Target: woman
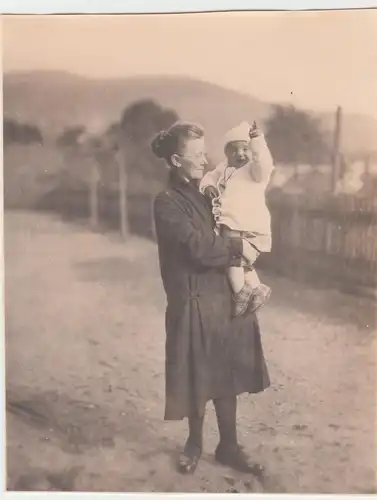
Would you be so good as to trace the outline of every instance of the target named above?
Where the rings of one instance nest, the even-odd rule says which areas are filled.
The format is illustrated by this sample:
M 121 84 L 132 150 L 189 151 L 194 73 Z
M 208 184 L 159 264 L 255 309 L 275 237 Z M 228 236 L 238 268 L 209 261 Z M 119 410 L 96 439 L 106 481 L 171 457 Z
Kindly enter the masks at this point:
M 220 441 L 215 453 L 216 461 L 240 471 L 256 473 L 261 472 L 261 466 L 251 463 L 238 444 L 236 430 L 237 395 L 244 393 L 258 393 L 269 387 L 269 378 L 263 354 L 258 323 L 255 315 L 231 318 L 231 292 L 227 276 L 228 266 L 241 266 L 241 256 L 252 257 L 253 247 L 245 240 L 235 238 L 229 239 L 215 234 L 211 206 L 198 189 L 206 164 L 203 129 L 197 125 L 185 122 L 176 122 L 169 130 L 160 132 L 152 143 L 152 149 L 157 157 L 165 159 L 170 171 L 169 187 L 156 197 L 154 205 L 155 228 L 158 246 L 161 275 L 167 298 L 166 321 L 166 394 L 165 420 L 181 420 L 188 417 L 189 435 L 179 461 L 180 472 L 194 472 L 202 452 L 203 423 L 206 403 L 210 400 L 214 401 L 220 437 Z

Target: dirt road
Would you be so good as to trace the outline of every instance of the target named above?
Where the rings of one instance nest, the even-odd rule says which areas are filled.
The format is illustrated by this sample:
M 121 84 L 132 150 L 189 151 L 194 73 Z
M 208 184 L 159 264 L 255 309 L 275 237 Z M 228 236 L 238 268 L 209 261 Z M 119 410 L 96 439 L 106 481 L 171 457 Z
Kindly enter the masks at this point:
M 216 425 L 212 407 L 208 407 L 204 457 L 193 477 L 182 477 L 174 471 L 174 459 L 185 438 L 186 422 L 169 423 L 163 422 L 164 384 L 164 297 L 158 275 L 156 247 L 151 243 L 134 237 L 124 244 L 116 235 L 93 234 L 86 228 L 66 224 L 50 216 L 28 213 L 6 212 L 5 218 L 6 287 L 7 435 L 8 489 L 46 489 L 87 491 L 272 492 L 307 493 L 359 493 L 376 491 L 375 470 L 376 431 L 375 376 L 376 343 L 375 304 L 333 291 L 312 290 L 280 278 L 266 278 L 274 289 L 272 301 L 260 314 L 265 352 L 271 374 L 272 388 L 255 397 L 245 396 L 240 399 L 239 424 L 240 440 L 248 451 L 267 467 L 264 483 L 215 465 L 212 454 L 217 442 Z

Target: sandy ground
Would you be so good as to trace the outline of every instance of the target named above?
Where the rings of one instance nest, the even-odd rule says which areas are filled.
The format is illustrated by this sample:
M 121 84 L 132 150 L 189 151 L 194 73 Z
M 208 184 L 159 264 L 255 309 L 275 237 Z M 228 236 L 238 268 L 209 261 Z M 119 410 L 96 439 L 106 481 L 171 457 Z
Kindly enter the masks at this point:
M 209 405 L 205 433 L 205 453 L 194 477 L 182 477 L 174 470 L 174 459 L 186 436 L 186 422 L 169 423 L 162 420 L 164 399 L 164 297 L 158 274 L 156 248 L 152 243 L 132 237 L 125 244 L 114 234 L 91 233 L 88 228 L 70 225 L 50 216 L 28 213 L 5 212 L 6 293 L 7 463 L 8 489 L 99 491 L 356 493 L 375 492 L 376 425 L 375 370 L 376 350 L 375 303 L 327 290 L 311 289 L 282 278 L 265 278 L 274 289 L 272 301 L 260 314 L 264 346 L 273 386 L 262 395 L 241 397 L 239 405 L 239 437 L 248 452 L 267 467 L 266 477 L 261 481 L 231 471 L 215 464 L 212 453 L 218 441 L 213 409 Z

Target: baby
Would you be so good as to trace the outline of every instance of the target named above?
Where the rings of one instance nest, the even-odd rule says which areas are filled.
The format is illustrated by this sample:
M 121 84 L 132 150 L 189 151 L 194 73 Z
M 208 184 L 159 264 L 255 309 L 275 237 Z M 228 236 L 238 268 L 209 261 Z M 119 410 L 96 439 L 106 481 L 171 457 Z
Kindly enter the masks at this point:
M 252 128 L 248 123 L 244 122 L 226 134 L 224 148 L 226 160 L 204 176 L 200 185 L 200 191 L 212 200 L 213 211 L 217 231 L 230 237 L 241 237 L 249 241 L 255 252 L 253 261 L 243 259 L 242 267 L 230 267 L 228 272 L 234 299 L 233 308 L 233 316 L 241 316 L 248 310 L 254 312 L 269 299 L 271 292 L 269 287 L 261 283 L 254 268 L 254 263 L 261 252 L 271 252 L 271 218 L 266 203 L 265 192 L 274 168 L 273 160 L 263 134 L 254 121 Z

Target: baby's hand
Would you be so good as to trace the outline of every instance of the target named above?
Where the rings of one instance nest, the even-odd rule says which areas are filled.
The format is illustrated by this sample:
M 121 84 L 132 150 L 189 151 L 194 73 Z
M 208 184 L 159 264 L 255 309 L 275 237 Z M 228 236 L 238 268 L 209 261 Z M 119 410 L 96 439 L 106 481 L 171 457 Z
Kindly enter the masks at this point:
M 218 197 L 219 195 L 218 189 L 213 186 L 207 186 L 204 191 L 204 195 L 210 199 L 211 200 Z
M 258 126 L 256 122 L 257 121 L 254 121 L 251 129 L 249 133 L 250 139 L 252 139 L 258 137 L 262 135 L 262 131 L 261 130 Z

